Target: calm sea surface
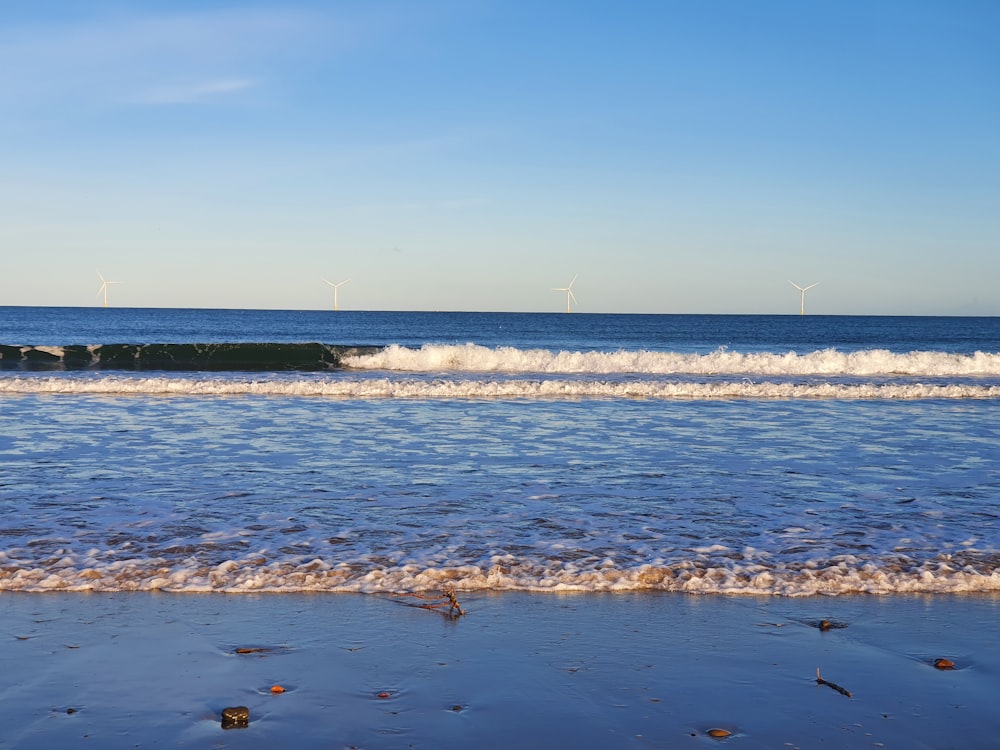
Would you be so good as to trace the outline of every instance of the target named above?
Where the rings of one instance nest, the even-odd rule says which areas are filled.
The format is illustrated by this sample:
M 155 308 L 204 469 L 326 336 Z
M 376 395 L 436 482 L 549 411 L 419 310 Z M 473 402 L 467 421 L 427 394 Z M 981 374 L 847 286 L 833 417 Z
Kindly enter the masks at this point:
M 1000 318 L 412 313 L 61 308 L 0 308 L 0 591 L 96 590 L 243 591 L 412 591 L 440 589 L 607 590 L 647 589 L 788 595 L 1000 590 Z

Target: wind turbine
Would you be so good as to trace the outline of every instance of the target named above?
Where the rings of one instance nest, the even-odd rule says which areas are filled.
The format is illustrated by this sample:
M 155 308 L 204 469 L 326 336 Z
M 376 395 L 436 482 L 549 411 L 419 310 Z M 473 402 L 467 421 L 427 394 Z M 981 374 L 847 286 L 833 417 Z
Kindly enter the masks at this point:
M 98 269 L 97 274 L 102 282 L 96 296 L 100 297 L 103 293 L 103 306 L 108 308 L 108 287 L 110 284 L 121 283 L 119 282 L 106 280 Z
M 794 287 L 799 290 L 801 294 L 800 307 L 800 315 L 804 315 L 804 302 L 805 292 L 810 289 L 818 285 L 818 282 L 805 287 L 801 287 L 797 285 L 789 280 L 789 283 Z
M 555 291 L 566 292 L 567 296 L 567 307 L 566 312 L 571 313 L 570 301 L 576 303 L 577 301 L 572 291 L 572 287 L 578 276 L 574 276 L 572 280 L 566 288 L 554 288 L 551 290 Z
M 323 277 L 323 281 L 334 289 L 334 311 L 338 311 L 338 288 L 352 280 L 350 279 L 345 280 L 338 283 L 333 283 Z

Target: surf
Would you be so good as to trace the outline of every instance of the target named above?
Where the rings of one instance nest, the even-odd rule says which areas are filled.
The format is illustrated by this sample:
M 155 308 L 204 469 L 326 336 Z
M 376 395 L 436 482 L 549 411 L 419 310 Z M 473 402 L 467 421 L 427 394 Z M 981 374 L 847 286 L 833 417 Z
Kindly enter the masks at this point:
M 966 354 L 936 351 L 893 352 L 883 349 L 844 351 L 830 348 L 801 353 L 795 351 L 737 352 L 722 347 L 706 354 L 641 349 L 609 351 L 553 350 L 540 348 L 490 347 L 474 344 L 425 344 L 419 347 L 267 342 L 263 343 L 113 344 L 50 346 L 0 345 L 0 369 L 10 371 L 55 371 L 100 370 L 190 372 L 263 372 L 353 370 L 402 372 L 585 374 L 793 376 L 905 376 L 938 377 L 1000 376 L 1000 353 L 977 352 Z
M 796 399 L 851 400 L 1000 399 L 1000 385 L 982 385 L 974 383 L 812 382 L 790 382 L 738 380 L 699 381 L 685 380 L 558 378 L 479 378 L 287 377 L 254 379 L 227 377 L 156 377 L 101 375 L 84 377 L 35 375 L 0 378 L 0 394 L 17 394 L 224 397 L 308 397 L 342 399 L 412 399 L 441 400 L 468 399 L 561 400 L 585 399 L 666 400 L 792 400 Z

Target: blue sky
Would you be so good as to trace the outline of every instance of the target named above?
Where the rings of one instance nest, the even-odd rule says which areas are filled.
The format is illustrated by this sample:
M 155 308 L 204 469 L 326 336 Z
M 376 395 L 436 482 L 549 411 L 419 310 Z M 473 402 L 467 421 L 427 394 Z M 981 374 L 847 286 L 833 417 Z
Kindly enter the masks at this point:
M 100 272 L 113 281 L 112 306 L 322 309 L 333 305 L 333 290 L 321 280 L 352 280 L 339 291 L 340 309 L 558 311 L 566 296 L 552 290 L 570 282 L 583 312 L 798 313 L 799 293 L 788 284 L 820 284 L 805 295 L 807 312 L 827 314 L 1000 314 L 1000 5 L 993 0 L 635 0 L 627 3 L 517 0 L 266 2 L 41 0 L 0 5 L 0 305 L 96 305 Z

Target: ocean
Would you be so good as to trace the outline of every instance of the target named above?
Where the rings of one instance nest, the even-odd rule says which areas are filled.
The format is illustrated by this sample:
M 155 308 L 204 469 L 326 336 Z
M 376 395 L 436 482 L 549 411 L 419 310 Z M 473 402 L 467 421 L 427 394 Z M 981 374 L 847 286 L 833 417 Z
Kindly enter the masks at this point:
M 0 307 L 0 591 L 349 592 L 494 591 L 671 591 L 785 596 L 999 591 L 1000 577 L 1000 318 L 351 312 Z

